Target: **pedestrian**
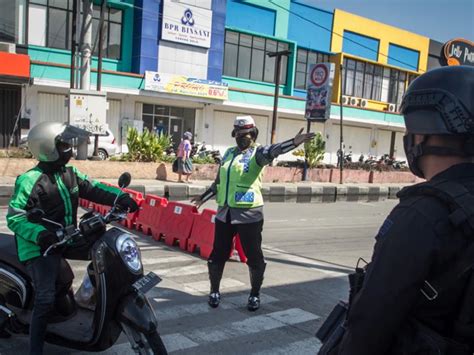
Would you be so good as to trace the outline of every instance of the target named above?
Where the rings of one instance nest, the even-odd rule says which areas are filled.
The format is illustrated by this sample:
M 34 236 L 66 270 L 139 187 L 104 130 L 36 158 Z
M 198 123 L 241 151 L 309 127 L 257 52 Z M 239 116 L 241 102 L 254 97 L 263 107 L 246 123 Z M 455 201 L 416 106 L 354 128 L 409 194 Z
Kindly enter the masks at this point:
M 314 137 L 314 133 L 302 134 L 302 130 L 293 138 L 281 143 L 265 146 L 257 145 L 258 130 L 252 116 L 239 116 L 235 119 L 232 133 L 237 145 L 228 149 L 224 155 L 215 181 L 209 189 L 202 195 L 192 200 L 198 208 L 213 196 L 217 195 L 218 210 L 215 222 L 215 237 L 212 252 L 208 260 L 208 265 L 210 285 L 209 305 L 214 308 L 220 304 L 220 295 L 219 288 L 225 264 L 229 257 L 231 250 L 234 236 L 238 233 L 245 253 L 248 259 L 247 263 L 250 274 L 251 290 L 247 306 L 250 311 L 256 311 L 260 305 L 260 290 L 263 280 L 266 265 L 261 247 L 262 239 L 262 230 L 264 221 L 263 214 L 262 177 L 264 167 L 269 164 L 277 157 L 294 149 L 304 142 L 308 141 Z
M 474 223 L 474 163 L 474 66 L 441 67 L 423 74 L 410 85 L 402 101 L 401 110 L 405 120 L 406 130 L 404 146 L 410 170 L 417 176 L 428 181 L 403 189 L 399 194 L 400 202 L 389 215 L 378 232 L 371 263 L 367 267 L 362 289 L 355 295 L 349 309 L 345 334 L 337 348 L 329 354 L 355 355 L 406 354 L 472 355 L 474 351 Z
M 192 162 L 190 155 L 192 147 L 191 144 L 192 134 L 189 132 L 185 132 L 182 140 L 178 148 L 177 157 L 177 164 L 178 182 L 183 182 L 182 175 L 186 175 L 186 182 L 189 182 L 189 178 L 193 171 L 193 167 Z

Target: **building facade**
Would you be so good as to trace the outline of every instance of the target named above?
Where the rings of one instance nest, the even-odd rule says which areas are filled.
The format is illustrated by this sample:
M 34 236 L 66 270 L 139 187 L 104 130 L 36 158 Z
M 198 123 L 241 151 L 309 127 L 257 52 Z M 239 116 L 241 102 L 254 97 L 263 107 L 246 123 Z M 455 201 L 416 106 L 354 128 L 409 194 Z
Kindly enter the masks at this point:
M 119 143 L 126 149 L 126 128 L 131 125 L 170 133 L 177 143 L 185 130 L 192 130 L 196 139 L 222 151 L 234 142 L 230 134 L 235 116 L 249 113 L 255 118 L 260 132 L 258 140 L 262 145 L 270 143 L 275 83 L 275 59 L 268 56 L 269 52 L 289 50 L 292 54 L 282 58 L 276 138 L 280 141 L 293 136 L 307 124 L 304 117 L 307 79 L 311 65 L 320 62 L 330 62 L 336 64 L 330 119 L 324 123 L 312 123 L 312 130 L 321 132 L 327 141 L 326 161 L 334 163 L 339 145 L 340 104 L 343 108 L 345 151 L 357 156 L 392 154 L 398 159 L 404 159 L 402 139 L 404 129 L 403 120 L 398 111 L 402 96 L 410 82 L 427 70 L 433 59 L 436 43 L 425 37 L 336 9 L 329 11 L 314 7 L 314 2 L 302 0 L 141 0 L 106 0 L 102 90 L 108 94 L 107 122 Z M 23 128 L 45 121 L 67 121 L 71 66 L 72 0 L 0 0 L 0 4 L 5 11 L 0 14 L 0 42 L 10 43 L 9 55 L 24 55 L 29 61 L 29 72 L 26 80 L 14 73 L 2 74 L 0 61 L 0 99 L 13 91 L 19 101 L 8 113 L 1 113 L 3 135 L 8 139 L 13 113 L 18 112 Z M 95 1 L 92 28 L 92 45 L 93 55 L 90 90 L 95 90 L 97 81 L 98 28 L 101 1 Z M 281 159 L 292 160 L 293 156 L 289 154 Z

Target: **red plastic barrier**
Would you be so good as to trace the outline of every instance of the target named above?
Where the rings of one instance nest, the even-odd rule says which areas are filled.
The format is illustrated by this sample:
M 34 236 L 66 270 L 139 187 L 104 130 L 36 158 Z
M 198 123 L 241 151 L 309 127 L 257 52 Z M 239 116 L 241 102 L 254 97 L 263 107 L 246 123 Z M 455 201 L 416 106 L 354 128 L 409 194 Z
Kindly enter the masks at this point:
M 239 256 L 239 258 L 242 263 L 246 263 L 247 262 L 247 258 L 242 247 L 239 234 L 236 234 L 234 238 L 234 247 L 237 252 Z M 231 254 L 232 256 L 232 251 Z
M 168 203 L 167 199 L 157 196 L 149 194 L 142 203 L 141 208 L 138 214 L 137 218 L 135 222 L 137 230 L 140 230 L 147 235 L 151 235 L 155 225 L 160 225 L 161 217 L 164 210 Z
M 208 259 L 212 251 L 214 239 L 215 227 L 215 219 L 216 211 L 208 209 L 204 209 L 201 214 L 195 216 L 194 222 L 190 237 L 188 240 L 188 244 L 187 249 L 191 253 L 195 251 L 197 246 L 199 248 L 200 256 L 206 259 Z
M 125 227 L 131 229 L 135 228 L 135 223 L 138 216 L 138 210 L 137 212 L 131 213 L 128 214 L 126 219 L 121 222 Z M 140 207 L 144 200 L 143 196 L 141 193 L 134 190 L 126 189 L 122 190 L 131 196 L 135 201 L 138 205 Z
M 168 204 L 162 213 L 160 224 L 155 226 L 155 230 L 153 234 L 153 238 L 158 241 L 162 234 L 166 244 L 171 246 L 177 241 L 179 241 L 179 245 L 181 249 L 186 250 L 187 246 L 187 242 L 190 236 L 195 217 L 198 213 L 195 206 L 178 202 L 169 202 Z

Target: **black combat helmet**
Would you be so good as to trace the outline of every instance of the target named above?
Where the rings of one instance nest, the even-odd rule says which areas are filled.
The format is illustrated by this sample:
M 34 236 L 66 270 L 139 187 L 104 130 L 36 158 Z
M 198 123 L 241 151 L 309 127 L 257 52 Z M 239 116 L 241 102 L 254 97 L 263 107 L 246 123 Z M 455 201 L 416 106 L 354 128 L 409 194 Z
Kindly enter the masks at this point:
M 416 162 L 423 155 L 439 155 L 474 156 L 474 67 L 464 66 L 454 66 L 431 70 L 413 81 L 404 96 L 401 107 L 401 111 L 404 116 L 407 133 L 404 138 L 404 146 L 411 171 L 417 176 L 424 177 Z M 425 146 L 426 138 L 420 144 L 414 144 L 414 134 L 426 135 L 457 135 L 464 144 L 462 149 L 443 147 Z

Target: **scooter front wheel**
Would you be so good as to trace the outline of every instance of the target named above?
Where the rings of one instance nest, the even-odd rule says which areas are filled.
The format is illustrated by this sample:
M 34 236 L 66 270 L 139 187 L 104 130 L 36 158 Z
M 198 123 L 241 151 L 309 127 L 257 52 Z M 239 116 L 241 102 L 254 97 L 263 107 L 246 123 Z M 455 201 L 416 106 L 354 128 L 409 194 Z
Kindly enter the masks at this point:
M 157 331 L 147 334 L 142 333 L 142 337 L 146 338 L 144 339 L 148 344 L 148 348 L 146 345 L 145 347 L 150 349 L 151 350 L 153 355 L 166 355 L 168 354 L 164 344 L 158 331 Z

